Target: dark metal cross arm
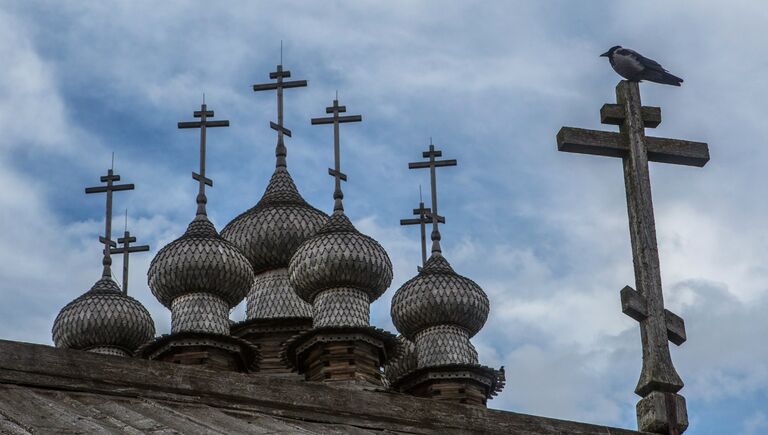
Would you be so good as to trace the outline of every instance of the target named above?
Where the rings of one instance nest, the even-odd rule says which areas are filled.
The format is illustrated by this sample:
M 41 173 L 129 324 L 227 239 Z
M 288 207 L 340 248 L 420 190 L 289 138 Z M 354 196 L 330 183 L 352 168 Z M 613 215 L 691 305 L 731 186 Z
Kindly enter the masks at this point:
M 206 110 L 205 112 L 201 111 L 195 111 L 193 112 L 193 116 L 197 118 L 202 118 L 204 112 L 206 118 L 210 118 L 214 117 L 214 111 L 210 110 Z
M 199 174 L 193 171 L 192 174 L 192 178 L 197 181 L 201 181 L 205 184 L 211 187 L 213 187 L 213 180 L 209 178 L 202 176 Z
M 328 168 L 328 174 L 335 177 L 336 177 L 337 173 L 340 179 L 341 180 L 346 182 L 347 180 L 347 175 L 330 168 Z
M 270 127 L 274 130 L 281 132 L 285 135 L 289 137 L 291 137 L 291 130 L 282 126 L 271 121 L 270 122 Z
M 228 120 L 207 121 L 204 122 L 200 121 L 186 122 L 178 122 L 178 128 L 181 129 L 196 128 L 200 128 L 204 125 L 206 128 L 213 127 L 229 127 L 230 125 Z
M 125 184 L 123 185 L 102 186 L 94 187 L 90 187 L 85 189 L 85 194 L 100 193 L 104 193 L 110 191 L 117 191 L 132 190 L 135 188 L 134 184 Z
M 109 242 L 109 245 L 114 248 L 115 247 L 117 246 L 116 242 L 111 240 L 108 241 L 106 238 L 102 236 L 99 236 L 99 242 L 103 244 L 107 244 L 107 242 Z
M 279 83 L 257 84 L 253 85 L 253 90 L 257 92 L 260 91 L 275 90 L 279 88 L 289 88 L 306 87 L 308 84 L 307 80 L 299 80 L 295 81 L 291 81 Z M 269 77 L 272 78 L 277 78 L 275 77 Z
M 438 167 L 457 166 L 457 159 L 446 160 L 429 162 L 410 162 L 408 167 L 411 169 L 429 168 L 433 166 Z
M 562 127 L 557 135 L 557 145 L 559 151 L 575 153 L 625 158 L 629 152 L 629 145 L 620 133 L 584 129 L 569 127 Z M 704 143 L 675 139 L 651 137 L 644 137 L 649 161 L 699 167 L 703 167 L 710 159 L 708 144 Z
M 127 248 L 123 247 L 110 249 L 110 254 L 119 254 L 127 252 L 131 253 L 138 252 L 146 252 L 150 250 L 149 245 L 140 245 L 138 246 L 132 246 Z M 137 240 L 132 237 L 133 241 Z M 121 240 L 123 239 L 118 239 Z M 124 242 L 119 242 L 122 243 Z
M 322 118 L 311 118 L 311 125 L 332 124 L 335 122 L 343 123 L 350 122 L 362 122 L 362 115 L 353 115 L 351 116 L 328 117 Z

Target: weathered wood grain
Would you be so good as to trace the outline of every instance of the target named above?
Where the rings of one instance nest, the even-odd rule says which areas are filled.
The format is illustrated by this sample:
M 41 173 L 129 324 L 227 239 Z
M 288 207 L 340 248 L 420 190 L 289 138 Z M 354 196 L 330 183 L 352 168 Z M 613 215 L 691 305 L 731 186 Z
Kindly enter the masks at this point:
M 131 426 L 140 431 L 153 426 L 155 431 L 189 429 L 191 434 L 204 432 L 193 419 L 202 412 L 253 415 L 250 420 L 258 428 L 259 419 L 282 419 L 298 426 L 316 424 L 320 429 L 308 429 L 308 433 L 349 433 L 388 430 L 397 433 L 439 433 L 443 434 L 482 433 L 568 434 L 593 435 L 610 433 L 615 435 L 636 434 L 629 430 L 617 429 L 418 398 L 396 393 L 339 388 L 281 377 L 212 371 L 192 366 L 109 356 L 37 345 L 0 340 L 0 414 L 25 417 L 21 424 L 58 433 L 68 433 L 78 428 L 104 427 L 96 412 L 86 416 L 69 402 L 48 394 L 52 391 L 66 395 L 103 413 L 111 413 L 110 406 L 117 411 L 122 407 L 144 416 Z M 32 410 L 14 404 L 24 399 L 32 389 L 37 397 L 44 396 L 63 409 L 62 420 L 52 421 L 48 406 L 42 403 Z M 183 415 L 180 419 L 162 420 L 168 413 L 162 408 L 170 408 Z M 116 421 L 111 421 L 113 427 L 120 427 Z M 218 420 L 212 417 L 206 424 Z M 147 402 L 156 403 L 148 408 Z
M 562 127 L 557 135 L 558 151 L 623 158 L 629 155 L 629 145 L 621 133 L 583 129 L 570 127 Z M 648 161 L 702 167 L 708 162 L 710 157 L 707 143 L 664 138 L 650 137 L 645 137 Z

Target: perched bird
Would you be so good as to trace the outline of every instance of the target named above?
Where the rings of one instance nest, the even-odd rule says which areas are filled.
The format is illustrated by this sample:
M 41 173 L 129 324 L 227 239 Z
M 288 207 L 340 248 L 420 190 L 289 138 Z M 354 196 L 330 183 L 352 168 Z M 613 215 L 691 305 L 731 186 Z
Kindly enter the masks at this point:
M 630 81 L 634 81 L 639 82 L 643 80 L 676 86 L 680 86 L 684 80 L 671 74 L 655 61 L 645 57 L 633 50 L 618 46 L 614 46 L 605 53 L 599 56 L 608 58 L 613 69 L 620 75 Z

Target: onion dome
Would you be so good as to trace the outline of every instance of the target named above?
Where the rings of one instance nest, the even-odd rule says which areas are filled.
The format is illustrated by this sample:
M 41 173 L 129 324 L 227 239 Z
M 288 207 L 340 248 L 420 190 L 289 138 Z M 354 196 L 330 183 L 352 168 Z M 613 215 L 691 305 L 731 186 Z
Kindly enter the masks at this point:
M 261 200 L 253 207 L 232 220 L 222 231 L 221 235 L 240 249 L 251 263 L 256 274 L 266 271 L 288 266 L 292 256 L 301 243 L 316 233 L 327 220 L 327 215 L 311 206 L 300 195 L 286 167 L 277 167 Z
M 89 291 L 69 303 L 59 313 L 51 330 L 56 347 L 99 351 L 105 353 L 121 354 L 114 351 L 109 352 L 108 348 L 117 348 L 129 355 L 139 346 L 152 339 L 155 333 L 155 327 L 148 311 L 140 302 L 124 293 L 110 277 L 102 277 Z
M 489 300 L 483 290 L 473 281 L 456 273 L 445 258 L 439 254 L 432 254 L 418 275 L 405 283 L 395 294 L 392 301 L 391 316 L 396 327 L 407 339 L 414 340 L 417 333 L 429 327 L 443 325 L 455 325 L 466 329 L 471 338 L 483 327 L 489 312 Z
M 290 281 L 300 297 L 309 303 L 313 303 L 316 295 L 323 290 L 338 288 L 356 289 L 366 293 L 369 303 L 379 298 L 387 289 L 393 278 L 392 264 L 386 252 L 380 244 L 370 237 L 359 233 L 342 211 L 335 211 L 324 226 L 315 235 L 304 242 L 298 249 L 290 261 L 289 268 Z
M 237 305 L 246 295 L 251 286 L 254 276 L 250 263 L 234 245 L 220 236 L 205 214 L 198 214 L 188 227 L 184 235 L 162 248 L 152 261 L 148 273 L 148 281 L 153 294 L 165 306 L 171 309 L 173 300 L 180 296 L 193 293 L 206 293 L 224 300 L 231 308 Z

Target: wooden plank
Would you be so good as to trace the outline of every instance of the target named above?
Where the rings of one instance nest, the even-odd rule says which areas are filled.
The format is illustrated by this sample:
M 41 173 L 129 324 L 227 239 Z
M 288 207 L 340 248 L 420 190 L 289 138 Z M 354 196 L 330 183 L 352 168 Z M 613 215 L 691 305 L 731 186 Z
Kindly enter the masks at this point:
M 346 425 L 371 430 L 385 430 L 415 433 L 527 433 L 533 435 L 551 435 L 561 433 L 584 435 L 602 435 L 608 431 L 606 427 L 423 399 L 400 394 L 337 388 L 317 383 L 299 382 L 289 378 L 212 371 L 190 366 L 101 355 L 46 346 L 0 340 L 0 384 L 11 384 L 37 388 L 95 394 L 107 401 L 116 398 L 137 398 L 141 401 L 152 400 L 189 403 L 233 410 L 240 410 L 293 419 L 333 425 Z M 613 435 L 638 434 L 634 431 L 610 428 Z M 11 402 L 0 394 L 0 412 Z
M 562 127 L 557 135 L 557 145 L 559 151 L 612 157 L 627 157 L 629 152 L 629 145 L 620 133 L 568 127 Z M 708 144 L 699 142 L 653 137 L 644 137 L 647 150 L 648 161 L 702 167 L 710 160 Z

